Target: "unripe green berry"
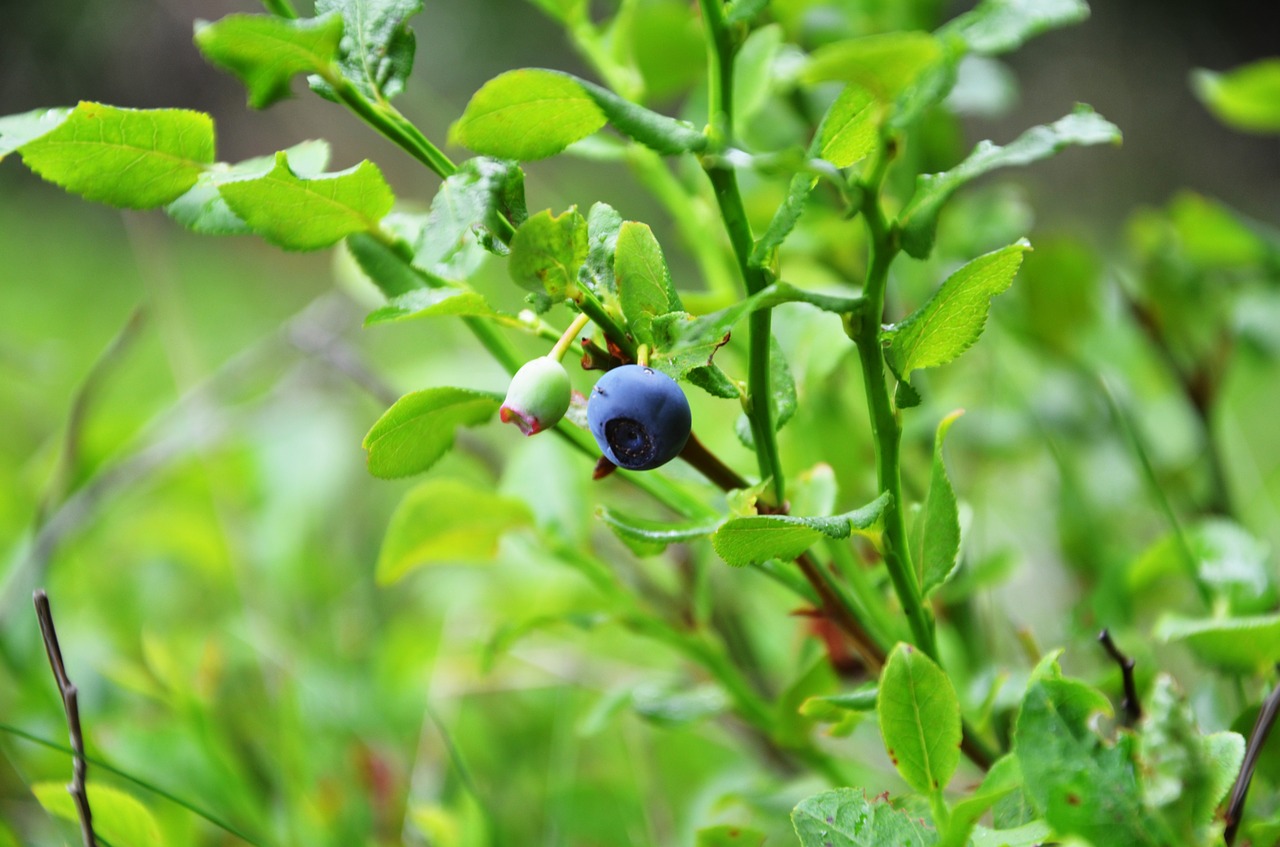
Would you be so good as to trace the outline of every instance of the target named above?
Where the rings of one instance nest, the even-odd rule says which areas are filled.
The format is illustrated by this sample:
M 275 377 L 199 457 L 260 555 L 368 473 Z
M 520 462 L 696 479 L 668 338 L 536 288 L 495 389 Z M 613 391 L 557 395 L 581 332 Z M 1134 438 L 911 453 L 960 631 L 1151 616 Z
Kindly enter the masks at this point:
M 543 356 L 529 361 L 519 369 L 512 378 L 506 397 L 500 411 L 500 419 L 505 423 L 515 423 L 525 435 L 532 435 L 556 425 L 570 407 L 571 387 L 569 377 L 562 364 L 553 357 Z

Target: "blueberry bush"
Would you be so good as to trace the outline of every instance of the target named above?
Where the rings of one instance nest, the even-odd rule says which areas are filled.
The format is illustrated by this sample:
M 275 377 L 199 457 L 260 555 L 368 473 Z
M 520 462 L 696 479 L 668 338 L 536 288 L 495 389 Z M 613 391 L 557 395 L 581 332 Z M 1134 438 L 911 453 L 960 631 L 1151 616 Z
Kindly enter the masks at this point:
M 263 7 L 195 23 L 195 50 L 244 85 L 250 108 L 265 109 L 306 88 L 422 165 L 424 181 L 394 186 L 372 160 L 332 170 L 330 145 L 311 139 L 235 163 L 219 160 L 212 116 L 179 108 L 135 109 L 88 101 L 0 117 L 0 153 L 73 195 L 126 210 L 156 210 L 199 236 L 251 236 L 290 253 L 331 249 L 343 291 L 281 322 L 277 336 L 383 407 L 359 407 L 367 479 L 340 476 L 346 442 L 331 395 L 241 359 L 173 401 L 170 423 L 121 457 L 91 425 L 101 395 L 148 320 L 137 312 L 85 373 L 63 431 L 6 482 L 39 493 L 5 571 L 1 724 L 12 773 L 0 772 L 0 844 L 405 844 L 800 844 L 804 847 L 1273 844 L 1280 840 L 1280 749 L 1264 744 L 1276 712 L 1280 630 L 1275 562 L 1280 446 L 1272 433 L 1280 352 L 1280 232 L 1192 190 L 1130 216 L 1114 260 L 1067 233 L 1039 235 L 1009 171 L 1064 153 L 1072 169 L 1113 154 L 1122 132 L 1088 105 L 1066 103 L 1058 119 L 965 149 L 959 128 L 967 114 L 1008 112 L 1009 55 L 1089 17 L 1085 0 L 986 0 L 949 16 L 938 2 L 775 0 L 532 0 L 573 50 L 562 68 L 508 68 L 481 86 L 449 127 L 420 125 L 399 108 L 431 10 L 415 0 L 264 0 Z M 1197 72 L 1190 87 L 1215 117 L 1245 133 L 1280 132 L 1279 64 L 1269 59 L 1229 73 Z M 34 621 L 18 599 L 48 582 L 88 747 L 73 755 Z M 634 180 L 647 194 L 624 209 L 592 196 L 567 200 L 548 159 Z M 339 323 L 353 303 L 369 303 L 361 334 L 394 338 L 412 352 L 404 369 L 370 367 Z M 222 446 L 233 405 L 249 427 L 280 433 L 253 447 Z M 249 287 L 213 310 L 233 345 Z M 157 503 L 101 513 L 143 478 Z M 83 799 L 65 792 L 72 757 L 89 772 Z M 304 439 L 308 458 L 283 459 L 291 438 Z

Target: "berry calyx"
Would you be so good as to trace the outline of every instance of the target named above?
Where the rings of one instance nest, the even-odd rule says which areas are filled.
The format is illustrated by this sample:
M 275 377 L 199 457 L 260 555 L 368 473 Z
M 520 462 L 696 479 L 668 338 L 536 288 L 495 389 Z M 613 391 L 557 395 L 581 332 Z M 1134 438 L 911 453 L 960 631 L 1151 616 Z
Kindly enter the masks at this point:
M 514 423 L 528 437 L 556 425 L 570 407 L 571 387 L 569 377 L 562 364 L 552 356 L 543 356 L 526 362 L 512 378 L 505 400 L 500 409 L 500 420 L 505 423 Z
M 649 470 L 663 465 L 679 454 L 688 440 L 691 427 L 691 412 L 687 399 L 677 383 L 665 374 L 642 365 L 625 365 L 609 371 L 600 378 L 588 399 L 587 414 L 589 427 L 605 457 L 618 466 L 630 470 Z

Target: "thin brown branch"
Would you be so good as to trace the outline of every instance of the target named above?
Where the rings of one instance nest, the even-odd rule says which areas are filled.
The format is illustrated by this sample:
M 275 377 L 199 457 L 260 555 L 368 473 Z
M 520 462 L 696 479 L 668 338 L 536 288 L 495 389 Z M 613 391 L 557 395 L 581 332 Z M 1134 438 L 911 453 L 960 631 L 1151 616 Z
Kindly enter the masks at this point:
M 698 439 L 692 432 L 687 442 L 680 454 L 681 458 L 703 474 L 710 481 L 724 491 L 749 487 L 749 483 L 732 469 L 727 466 Z
M 42 588 L 34 592 L 34 603 L 43 639 L 52 670 L 59 689 L 66 715 L 73 757 L 73 778 L 67 789 L 74 800 L 79 820 L 84 847 L 98 847 L 92 825 L 92 816 L 86 789 L 87 767 L 81 723 L 79 713 L 77 688 L 69 679 L 61 652 L 47 594 Z
M 885 655 L 870 634 L 849 610 L 828 583 L 819 566 L 810 555 L 806 553 L 797 558 L 796 563 L 802 573 L 814 588 L 822 602 L 822 610 L 826 617 L 832 621 L 847 635 L 855 650 L 871 672 L 878 673 L 884 664 Z
M 1280 683 L 1278 683 L 1264 702 L 1250 735 L 1242 766 L 1233 787 L 1225 816 L 1224 840 L 1227 847 L 1231 847 L 1234 843 L 1242 818 L 1244 806 L 1258 759 L 1280 711 Z M 1276 668 L 1280 672 L 1280 664 Z
M 1115 644 L 1108 630 L 1104 628 L 1098 636 L 1098 640 L 1110 656 L 1120 668 L 1123 680 L 1124 696 L 1120 704 L 1124 719 L 1124 726 L 1133 727 L 1142 717 L 1142 710 L 1140 700 L 1137 693 L 1134 675 L 1135 660 L 1122 653 Z

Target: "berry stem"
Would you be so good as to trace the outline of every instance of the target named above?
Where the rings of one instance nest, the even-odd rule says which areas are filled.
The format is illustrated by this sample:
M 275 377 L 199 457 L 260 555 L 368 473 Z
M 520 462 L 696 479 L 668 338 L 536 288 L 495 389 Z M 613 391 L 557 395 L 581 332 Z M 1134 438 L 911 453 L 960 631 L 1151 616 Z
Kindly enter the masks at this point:
M 637 348 L 636 354 L 637 364 L 643 367 L 649 367 L 650 349 L 649 344 L 640 344 Z
M 556 342 L 548 356 L 561 363 L 575 337 L 586 327 L 591 319 L 584 313 L 580 313 L 574 319 L 569 326 Z

